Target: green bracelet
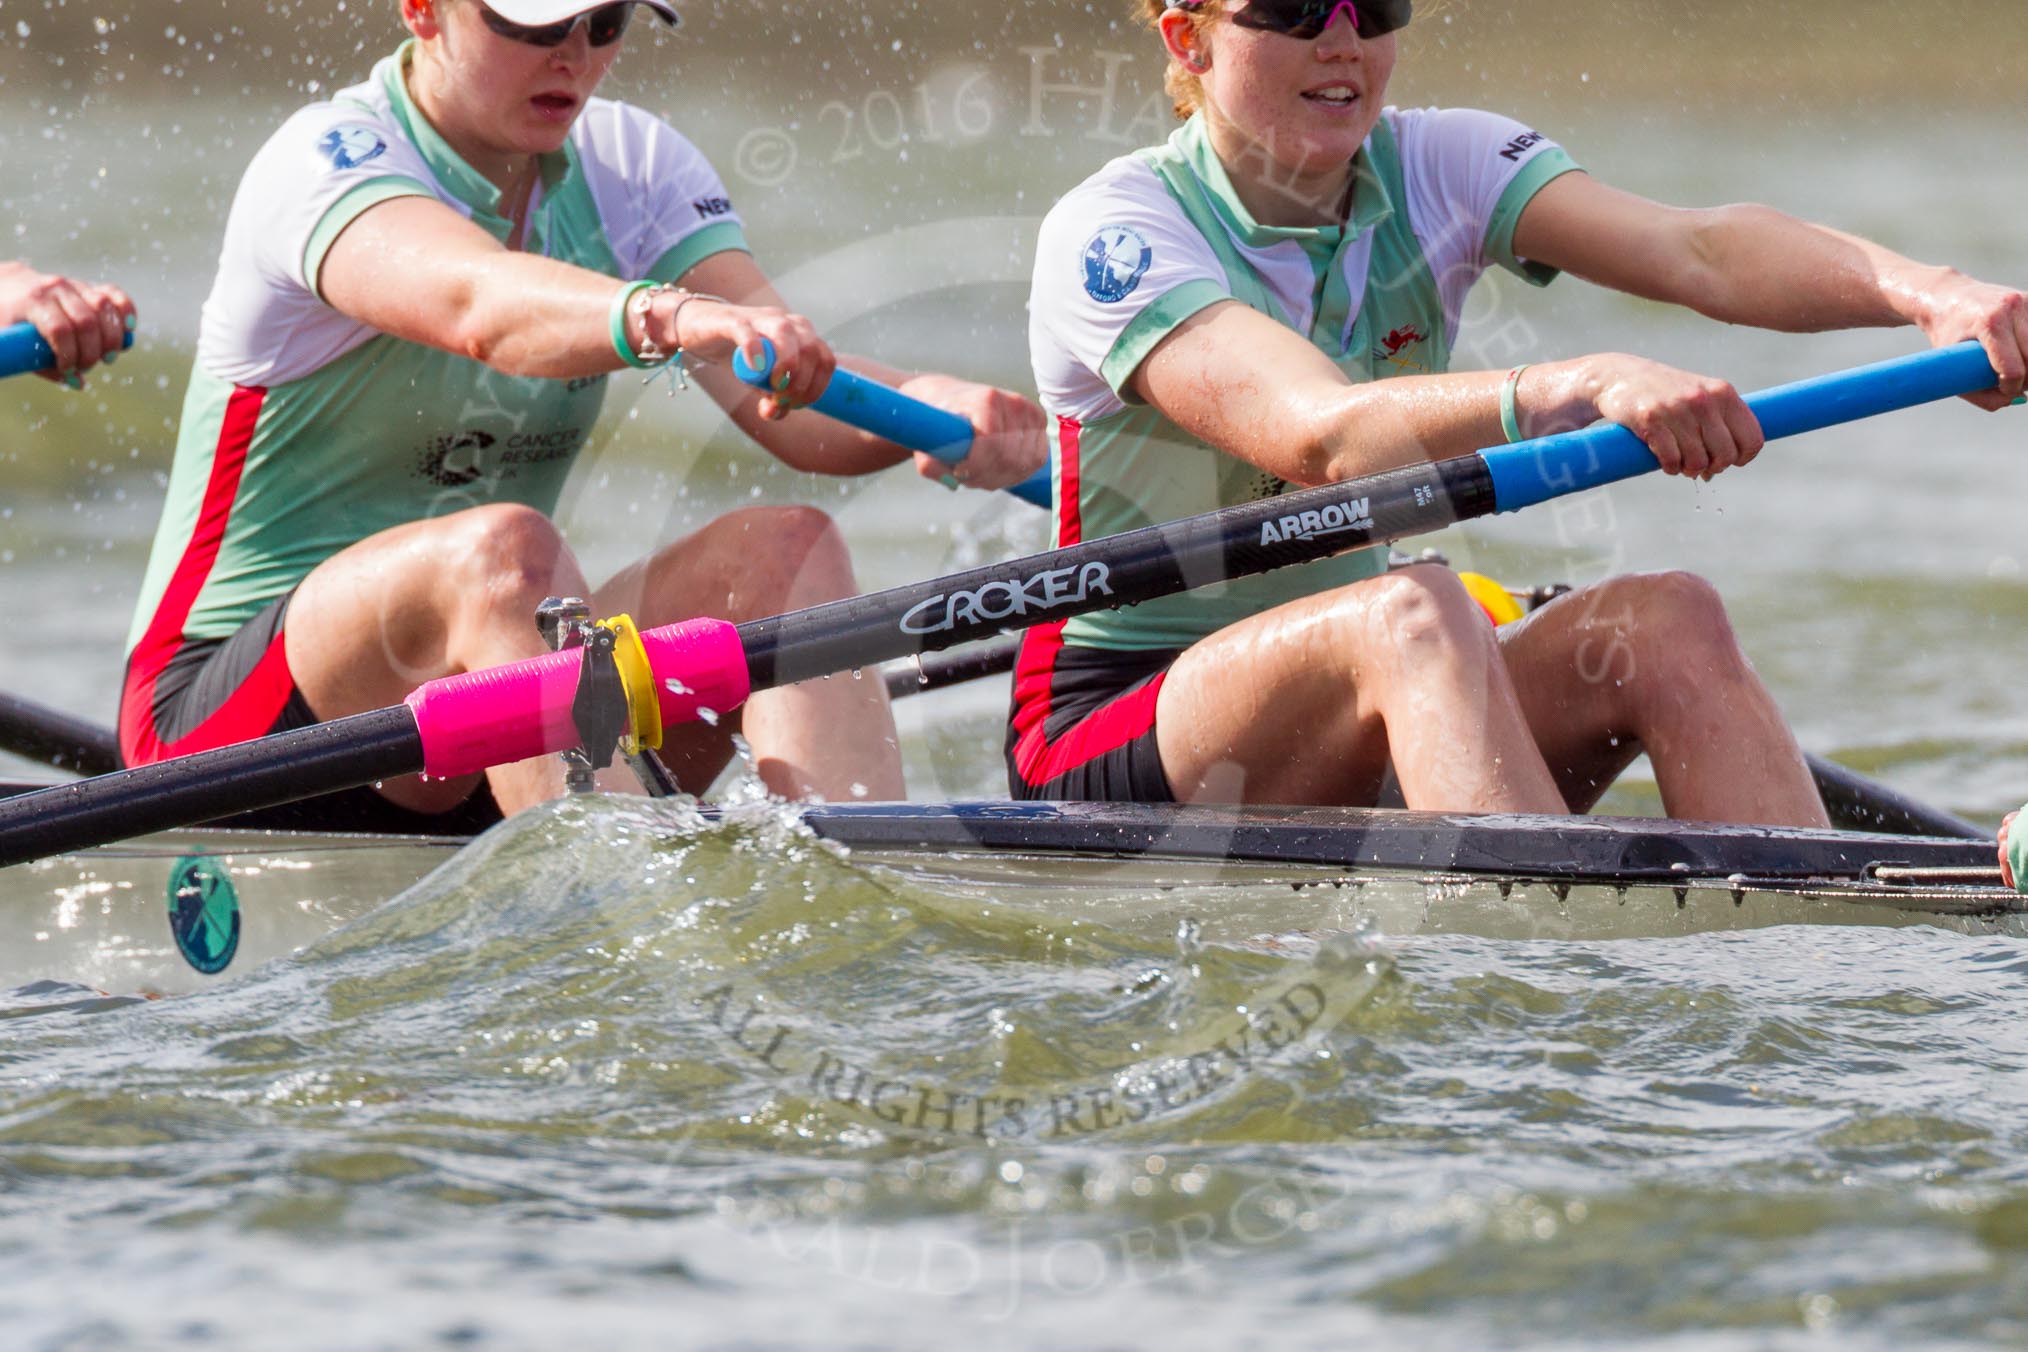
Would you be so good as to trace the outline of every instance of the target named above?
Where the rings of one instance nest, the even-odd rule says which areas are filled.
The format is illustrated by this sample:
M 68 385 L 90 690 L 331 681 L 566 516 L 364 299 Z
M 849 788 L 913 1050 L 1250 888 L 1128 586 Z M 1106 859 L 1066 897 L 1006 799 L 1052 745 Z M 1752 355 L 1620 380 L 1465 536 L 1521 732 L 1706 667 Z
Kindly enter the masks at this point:
M 664 360 L 644 360 L 636 354 L 628 343 L 626 331 L 627 308 L 635 296 L 644 290 L 650 289 L 657 284 L 646 279 L 627 284 L 616 294 L 609 312 L 609 327 L 614 350 L 623 362 L 636 369 L 650 369 L 664 364 Z
M 1524 439 L 1519 425 L 1516 405 L 1519 382 L 1522 376 L 1529 368 L 1529 364 L 1524 364 L 1510 371 L 1503 385 L 1500 398 L 1500 411 L 1503 432 L 1509 445 Z

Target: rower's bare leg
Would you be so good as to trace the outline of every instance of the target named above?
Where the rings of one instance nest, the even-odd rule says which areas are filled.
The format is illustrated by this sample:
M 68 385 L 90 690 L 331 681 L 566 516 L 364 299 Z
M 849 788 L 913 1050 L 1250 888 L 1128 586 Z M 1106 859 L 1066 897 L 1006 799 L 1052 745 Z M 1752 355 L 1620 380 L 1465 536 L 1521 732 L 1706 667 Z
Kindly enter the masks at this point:
M 392 529 L 344 550 L 309 574 L 292 599 L 284 637 L 291 669 L 310 707 L 326 719 L 393 705 L 426 680 L 541 654 L 544 649 L 534 624 L 535 608 L 550 594 L 592 594 L 576 561 L 549 519 L 523 506 L 493 505 Z M 853 594 L 853 578 L 842 540 L 823 513 L 793 507 L 735 512 L 620 574 L 594 595 L 596 615 L 628 610 L 644 628 L 708 613 L 739 621 Z M 903 798 L 897 738 L 882 681 L 844 676 L 761 694 L 719 724 L 674 730 L 666 753 L 683 786 L 702 791 L 730 756 L 732 732 L 745 731 L 769 789 L 789 797 Z M 544 757 L 487 772 L 496 799 L 509 814 L 563 791 L 559 759 Z M 412 777 L 381 786 L 390 800 L 421 811 L 446 811 L 471 792 L 472 779 L 430 783 Z
M 600 615 L 626 610 L 646 627 L 706 615 L 743 622 L 858 594 L 846 544 L 828 516 L 812 508 L 769 507 L 734 511 L 622 572 L 597 590 L 595 608 Z M 883 679 L 873 671 L 861 676 L 845 673 L 754 694 L 736 716 L 722 719 L 718 728 L 684 728 L 665 745 L 664 758 L 686 786 L 706 786 L 731 754 L 728 731 L 741 731 L 752 749 L 758 774 L 771 792 L 794 799 L 896 801 L 905 797 L 896 731 Z
M 1165 770 L 1178 800 L 1292 804 L 1371 804 L 1379 794 L 1391 760 L 1406 805 L 1433 811 L 1563 813 L 1564 800 L 1538 751 L 1489 624 L 1449 571 L 1419 566 L 1290 603 L 1245 620 L 1191 647 L 1172 668 L 1157 699 L 1156 731 Z
M 298 688 L 320 718 L 329 719 L 397 704 L 426 680 L 538 655 L 546 650 L 534 622 L 535 610 L 547 595 L 585 594 L 588 583 L 552 522 L 530 507 L 497 503 L 390 529 L 343 550 L 312 571 L 296 590 L 285 623 L 286 654 Z M 495 798 L 507 813 L 560 794 L 564 785 L 560 762 L 553 755 L 488 771 Z M 409 778 L 380 785 L 383 794 L 400 805 L 426 812 L 449 810 L 471 792 L 475 779 L 430 782 Z
M 1737 642 L 1720 598 L 1706 581 L 1686 572 L 1618 576 L 1563 598 L 1500 632 L 1508 667 L 1542 752 L 1574 810 L 1587 810 L 1637 754 L 1649 754 L 1667 815 L 1683 819 L 1811 827 L 1828 826 L 1825 809 L 1793 733 Z

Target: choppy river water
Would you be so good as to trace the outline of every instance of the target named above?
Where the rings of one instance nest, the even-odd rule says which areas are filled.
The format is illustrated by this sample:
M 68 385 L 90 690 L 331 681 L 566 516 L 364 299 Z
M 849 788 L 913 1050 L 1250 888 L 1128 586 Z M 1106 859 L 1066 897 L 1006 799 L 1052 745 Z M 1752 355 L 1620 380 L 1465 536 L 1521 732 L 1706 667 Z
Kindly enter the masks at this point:
M 1048 1346 L 2017 1345 L 2028 1338 L 2028 946 L 2016 940 L 1830 926 L 1611 944 L 1311 935 L 1242 946 L 1076 924 L 1019 900 L 983 911 L 770 827 L 693 832 L 616 809 L 516 823 L 355 927 L 212 993 L 152 1003 L 51 983 L 0 999 L 0 1313 L 11 1346 L 803 1345 Z M 1788 443 L 1712 486 L 1649 481 L 1433 540 L 1459 561 L 1519 582 L 1589 579 L 1622 567 L 1689 567 L 1712 577 L 1805 743 L 1961 812 L 1993 818 L 2028 794 L 2028 553 L 2017 524 L 2028 483 L 2028 410 L 1989 418 L 1952 405 Z M 144 350 L 82 397 L 16 380 L 0 392 L 0 592 L 11 627 L 0 687 L 107 718 L 200 302 L 232 183 L 284 101 L 113 94 L 0 126 L 0 223 L 37 263 L 124 279 L 142 302 Z M 1028 67 L 949 58 L 896 81 L 702 92 L 634 77 L 722 166 L 768 267 L 845 345 L 1024 385 L 1026 239 L 1052 196 L 1112 153 L 1137 104 L 1032 94 Z M 1887 108 L 1589 106 L 1568 91 L 1514 102 L 1609 179 L 1680 203 L 1760 198 L 1994 279 L 2028 284 L 2018 115 Z M 697 409 L 652 395 L 621 401 L 568 496 L 565 523 L 603 567 L 755 494 L 833 505 L 873 586 L 1041 545 L 1028 510 L 892 477 L 844 487 L 769 471 Z M 1799 338 L 1739 332 L 1563 282 L 1544 296 L 1494 284 L 1480 295 L 1462 350 L 1485 365 L 1611 348 L 1639 351 L 1759 386 L 1913 349 L 1906 333 Z M 924 799 L 997 793 L 1002 688 L 990 683 L 905 705 L 912 790 Z M 1266 1018 L 1288 1037 L 1245 1063 L 1219 1047 Z M 1138 1116 L 1094 1096 L 1139 1083 Z

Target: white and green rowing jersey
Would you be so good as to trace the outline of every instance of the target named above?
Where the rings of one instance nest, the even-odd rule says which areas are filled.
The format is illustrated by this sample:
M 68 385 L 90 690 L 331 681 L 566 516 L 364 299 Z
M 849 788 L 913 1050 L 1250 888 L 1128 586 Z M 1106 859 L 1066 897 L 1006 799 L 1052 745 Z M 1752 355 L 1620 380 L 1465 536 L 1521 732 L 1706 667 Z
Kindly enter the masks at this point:
M 1291 485 L 1193 437 L 1133 396 L 1130 379 L 1158 343 L 1193 314 L 1224 300 L 1247 304 L 1304 335 L 1356 382 L 1447 369 L 1465 296 L 1479 276 L 1496 263 L 1540 286 L 1556 274 L 1513 256 L 1513 229 L 1525 205 L 1551 180 L 1578 167 L 1559 146 L 1516 122 L 1478 110 L 1387 110 L 1358 156 L 1350 220 L 1342 227 L 1290 228 L 1261 225 L 1239 199 L 1197 116 L 1164 143 L 1113 161 L 1058 202 L 1042 225 L 1031 298 L 1030 343 L 1038 394 L 1053 423 L 1053 473 L 1059 545 L 1279 495 Z M 1378 573 L 1385 561 L 1380 550 L 1367 550 L 1259 576 L 1204 584 L 1185 594 L 1067 621 L 1064 642 L 1115 649 L 1178 649 L 1275 605 Z
M 360 84 L 295 114 L 255 155 L 231 209 L 214 289 L 206 303 L 165 505 L 129 642 L 130 651 L 229 635 L 329 556 L 386 528 L 483 504 L 512 501 L 551 512 L 601 407 L 605 377 L 558 380 L 509 377 L 468 358 L 384 335 L 324 303 L 317 280 L 327 249 L 345 227 L 374 204 L 407 195 L 438 199 L 504 241 L 511 230 L 494 187 L 451 150 L 410 98 L 404 77 L 413 47 L 407 43 Z M 711 254 L 747 246 L 721 180 L 697 148 L 660 120 L 628 105 L 592 99 L 560 151 L 543 159 L 522 248 L 621 279 L 673 280 Z

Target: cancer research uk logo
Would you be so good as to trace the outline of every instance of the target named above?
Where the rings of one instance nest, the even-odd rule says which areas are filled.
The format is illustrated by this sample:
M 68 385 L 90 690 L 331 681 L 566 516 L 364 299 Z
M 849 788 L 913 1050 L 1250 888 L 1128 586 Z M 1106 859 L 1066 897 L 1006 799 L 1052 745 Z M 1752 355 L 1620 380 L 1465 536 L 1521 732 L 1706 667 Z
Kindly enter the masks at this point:
M 1108 304 L 1117 303 L 1132 293 L 1146 273 L 1152 260 L 1152 248 L 1139 231 L 1127 226 L 1109 225 L 1099 230 L 1086 245 L 1082 255 L 1085 290 L 1097 301 Z
M 357 168 L 384 154 L 387 148 L 386 143 L 373 128 L 357 125 L 346 125 L 329 130 L 320 140 L 318 148 L 331 162 L 336 169 L 345 170 Z

